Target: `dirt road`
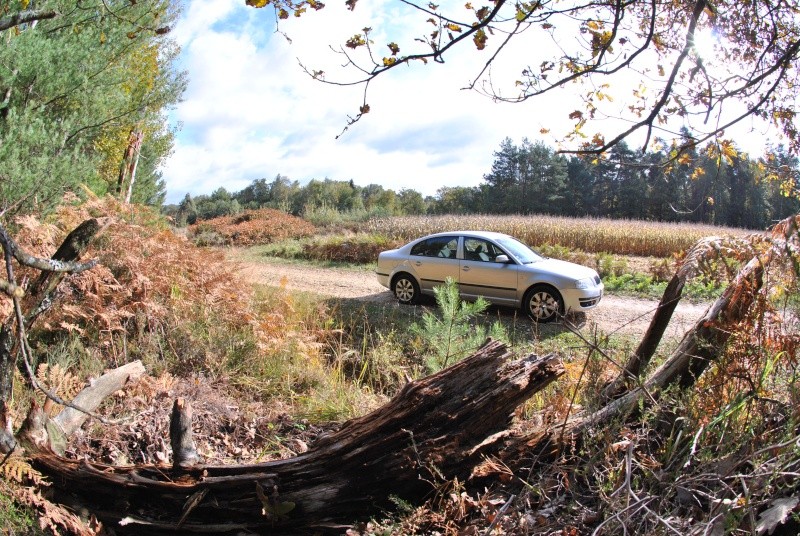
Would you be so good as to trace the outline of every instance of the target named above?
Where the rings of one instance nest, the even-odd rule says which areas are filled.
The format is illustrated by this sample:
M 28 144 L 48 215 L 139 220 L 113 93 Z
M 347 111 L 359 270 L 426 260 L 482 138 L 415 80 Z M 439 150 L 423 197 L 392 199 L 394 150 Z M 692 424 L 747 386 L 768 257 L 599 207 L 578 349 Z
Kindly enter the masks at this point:
M 242 262 L 235 251 L 229 255 L 241 263 L 243 275 L 249 280 L 257 283 L 316 293 L 323 295 L 372 302 L 392 303 L 396 301 L 391 293 L 377 282 L 375 274 L 369 271 L 337 268 L 324 268 L 274 261 Z M 589 330 L 595 324 L 603 333 L 644 334 L 658 301 L 615 296 L 607 294 L 596 308 L 586 313 L 582 327 Z M 707 305 L 693 304 L 686 302 L 679 305 L 665 336 L 669 338 L 682 336 L 705 312 Z

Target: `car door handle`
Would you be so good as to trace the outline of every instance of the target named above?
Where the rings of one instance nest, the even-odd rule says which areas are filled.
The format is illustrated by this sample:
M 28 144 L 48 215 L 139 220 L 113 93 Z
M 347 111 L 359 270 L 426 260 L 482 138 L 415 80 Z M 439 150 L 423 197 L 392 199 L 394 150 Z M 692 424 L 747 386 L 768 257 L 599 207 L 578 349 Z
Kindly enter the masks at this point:
M 468 266 L 463 266 L 462 269 L 462 271 L 468 272 L 470 269 L 470 267 Z
M 416 267 L 417 265 L 418 267 L 422 265 L 422 262 L 421 261 L 417 261 L 414 263 Z

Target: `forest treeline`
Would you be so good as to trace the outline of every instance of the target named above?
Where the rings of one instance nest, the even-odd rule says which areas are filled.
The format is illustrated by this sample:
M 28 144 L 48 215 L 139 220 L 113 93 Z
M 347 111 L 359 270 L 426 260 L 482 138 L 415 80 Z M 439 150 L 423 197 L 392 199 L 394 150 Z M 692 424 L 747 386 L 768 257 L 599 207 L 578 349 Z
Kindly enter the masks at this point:
M 769 160 L 755 160 L 735 148 L 710 145 L 702 149 L 675 154 L 666 149 L 642 154 L 621 143 L 603 157 L 566 156 L 540 142 L 533 143 L 525 139 L 518 145 L 507 137 L 495 152 L 492 167 L 478 186 L 441 187 L 434 196 L 425 196 L 412 189 L 392 190 L 377 184 L 358 186 L 351 180 L 314 179 L 304 185 L 283 175 L 255 180 L 241 191 L 233 192 L 220 188 L 209 195 L 186 196 L 181 203 L 164 207 L 179 225 L 236 213 L 244 209 L 275 208 L 313 220 L 325 221 L 332 213 L 361 217 L 403 215 L 492 213 L 497 214 L 545 214 L 572 217 L 589 217 L 705 223 L 724 226 L 761 229 L 775 221 L 800 211 L 800 201 L 793 178 L 798 170 L 798 160 L 780 147 L 773 150 Z

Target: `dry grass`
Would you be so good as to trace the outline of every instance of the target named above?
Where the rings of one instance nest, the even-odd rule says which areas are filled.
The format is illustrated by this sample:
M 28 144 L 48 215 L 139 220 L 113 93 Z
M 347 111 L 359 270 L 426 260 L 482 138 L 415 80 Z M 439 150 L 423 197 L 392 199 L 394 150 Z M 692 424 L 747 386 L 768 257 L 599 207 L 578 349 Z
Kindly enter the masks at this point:
M 590 253 L 608 252 L 623 255 L 668 258 L 685 251 L 699 239 L 708 235 L 741 236 L 749 233 L 745 230 L 694 224 L 678 224 L 625 220 L 614 220 L 594 218 L 567 218 L 547 216 L 417 216 L 389 218 L 372 220 L 364 225 L 364 230 L 404 242 L 430 233 L 470 229 L 502 232 L 517 238 L 535 248 L 546 246 L 562 246 Z

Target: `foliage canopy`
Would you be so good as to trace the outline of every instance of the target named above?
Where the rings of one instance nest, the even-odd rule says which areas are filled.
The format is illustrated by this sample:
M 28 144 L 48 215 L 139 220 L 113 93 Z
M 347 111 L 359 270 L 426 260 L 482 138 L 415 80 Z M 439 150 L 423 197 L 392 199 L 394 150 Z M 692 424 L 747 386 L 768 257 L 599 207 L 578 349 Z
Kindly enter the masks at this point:
M 178 101 L 185 85 L 184 75 L 172 66 L 178 49 L 166 34 L 178 13 L 170 0 L 148 0 L 137 2 L 122 0 L 79 2 L 72 0 L 45 0 L 35 4 L 0 0 L 0 142 L 0 211 L 11 209 L 18 211 L 47 210 L 58 202 L 65 191 L 76 191 L 81 184 L 100 194 L 117 188 L 121 160 L 134 130 L 144 136 L 139 165 L 139 183 L 132 199 L 138 202 L 161 204 L 164 185 L 157 168 L 172 148 L 172 134 L 163 113 Z

